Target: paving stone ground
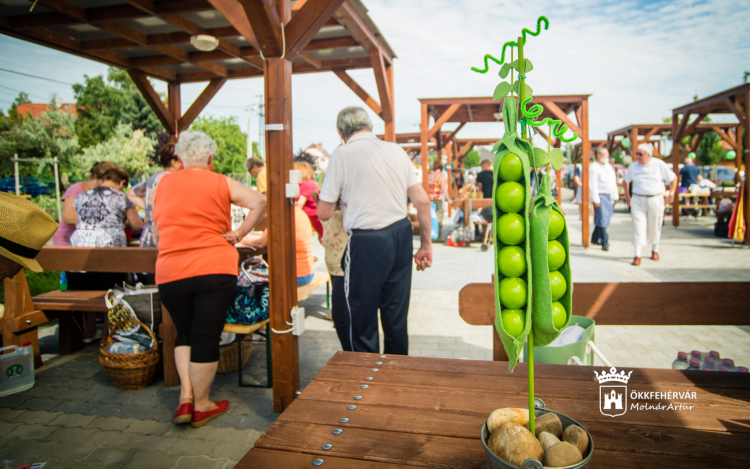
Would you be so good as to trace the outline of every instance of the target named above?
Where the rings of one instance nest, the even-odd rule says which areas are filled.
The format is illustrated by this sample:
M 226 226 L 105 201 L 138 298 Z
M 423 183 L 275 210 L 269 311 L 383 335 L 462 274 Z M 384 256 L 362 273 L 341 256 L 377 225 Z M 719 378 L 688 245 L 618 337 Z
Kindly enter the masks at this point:
M 47 365 L 36 372 L 36 385 L 30 390 L 0 399 L 0 469 L 28 462 L 48 462 L 47 468 L 232 468 L 277 417 L 272 408 L 272 390 L 238 387 L 236 374 L 219 375 L 214 383 L 212 398 L 232 401 L 228 414 L 199 429 L 173 425 L 170 418 L 178 403 L 179 389 L 165 387 L 162 380 L 140 391 L 123 391 L 113 387 L 97 361 L 97 348 L 93 343 L 74 355 L 56 356 L 57 327 L 43 329 L 41 342 Z M 630 218 L 621 203 L 616 209 L 611 230 L 611 250 L 607 253 L 596 247 L 583 249 L 580 243 L 580 224 L 575 206 L 564 203 L 568 216 L 574 281 L 750 281 L 749 250 L 713 236 L 711 217 L 684 221 L 679 229 L 664 225 L 661 249 L 662 260 L 658 263 L 645 259 L 640 269 L 629 265 L 632 255 Z M 410 354 L 418 356 L 491 360 L 492 336 L 490 327 L 466 325 L 458 315 L 458 291 L 468 283 L 490 281 L 493 259 L 492 250 L 481 252 L 478 244 L 468 248 L 451 248 L 437 243 L 434 250 L 434 267 L 426 272 L 414 272 L 409 320 Z M 657 327 L 597 326 L 595 343 L 614 365 L 629 367 L 669 368 L 678 350 L 716 350 L 741 365 L 750 365 L 750 327 L 661 326 Z M 300 372 L 302 389 L 340 347 L 325 306 L 325 288 L 321 288 L 301 304 L 306 308 L 306 332 L 300 339 Z M 256 345 L 244 370 L 248 380 L 264 380 L 266 372 L 265 347 Z M 322 260 L 322 249 L 316 242 L 316 255 Z M 706 311 L 706 315 L 720 315 L 722 311 Z M 315 268 L 325 270 L 322 261 Z

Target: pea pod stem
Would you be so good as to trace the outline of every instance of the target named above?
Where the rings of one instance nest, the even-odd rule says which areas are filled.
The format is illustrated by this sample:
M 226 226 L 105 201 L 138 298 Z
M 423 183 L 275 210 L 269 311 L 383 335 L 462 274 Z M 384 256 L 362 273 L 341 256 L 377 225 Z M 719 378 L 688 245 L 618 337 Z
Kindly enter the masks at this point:
M 480 69 L 475 67 L 470 68 L 475 72 L 484 74 L 488 72 L 489 68 L 488 60 L 491 60 L 501 66 L 504 64 L 506 47 L 522 47 L 526 41 L 526 35 L 529 34 L 536 37 L 541 33 L 541 24 L 544 23 L 544 29 L 547 30 L 549 26 L 549 20 L 544 16 L 540 16 L 537 20 L 536 31 L 532 31 L 526 28 L 522 28 L 522 36 L 519 37 L 517 42 L 509 41 L 504 44 L 501 53 L 501 57 L 499 60 L 490 54 L 486 54 L 484 57 L 484 68 Z
M 536 118 L 542 114 L 544 107 L 540 104 L 535 104 L 529 109 L 526 108 L 531 101 L 532 97 L 524 99 L 522 97 L 521 113 L 523 117 L 527 118 L 526 121 L 530 126 L 539 127 L 545 124 L 550 125 L 551 130 L 551 134 L 565 142 L 571 142 L 578 138 L 578 134 L 574 132 L 572 138 L 565 138 L 564 135 L 568 129 L 568 125 L 562 124 L 562 120 L 554 120 L 548 117 L 541 121 L 537 122 Z

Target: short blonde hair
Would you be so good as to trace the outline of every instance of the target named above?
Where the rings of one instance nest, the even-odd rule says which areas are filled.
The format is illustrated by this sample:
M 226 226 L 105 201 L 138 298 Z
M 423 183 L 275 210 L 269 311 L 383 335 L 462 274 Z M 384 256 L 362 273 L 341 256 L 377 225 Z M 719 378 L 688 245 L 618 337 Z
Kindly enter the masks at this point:
M 308 163 L 304 161 L 300 161 L 293 163 L 293 169 L 301 171 L 302 175 L 302 180 L 305 181 L 310 180 L 314 178 L 314 172 L 312 166 Z
M 637 148 L 639 150 L 641 150 L 649 154 L 649 156 L 653 156 L 653 148 L 650 144 L 642 143 L 644 144 L 640 144 Z
M 179 140 L 175 147 L 175 153 L 179 156 L 185 167 L 200 165 L 206 165 L 210 156 L 214 155 L 217 149 L 217 145 L 215 141 L 204 133 L 195 131 L 183 132 L 179 135 Z

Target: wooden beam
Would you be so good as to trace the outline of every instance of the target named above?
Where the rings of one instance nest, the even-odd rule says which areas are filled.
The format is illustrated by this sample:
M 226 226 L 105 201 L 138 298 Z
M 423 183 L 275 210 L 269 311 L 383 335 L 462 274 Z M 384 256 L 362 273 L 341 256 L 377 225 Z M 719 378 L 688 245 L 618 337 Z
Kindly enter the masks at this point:
M 260 47 L 258 41 L 242 6 L 235 0 L 208 0 L 211 5 L 243 36 L 253 48 L 260 51 Z
M 673 132 L 673 142 L 680 142 L 685 135 L 685 129 L 687 125 L 691 114 L 690 112 L 686 112 L 683 116 L 682 120 L 677 123 L 679 124 Z
M 384 129 L 385 141 L 392 142 L 396 142 L 395 115 L 394 74 L 394 64 L 386 64 L 385 67 L 387 81 L 389 86 L 390 104 L 392 112 L 392 117 L 390 121 L 385 121 Z
M 560 120 L 580 136 L 583 134 L 582 128 L 573 123 L 570 119 L 557 105 L 557 104 L 551 101 L 544 101 L 544 107 L 552 113 L 556 118 Z
M 708 114 L 699 114 L 695 120 L 688 125 L 685 129 L 683 133 L 684 136 L 689 135 L 691 134 L 696 127 L 707 115 Z
M 390 88 L 386 74 L 383 56 L 379 49 L 371 49 L 369 52 L 370 58 L 376 81 L 382 110 L 381 117 L 386 123 L 388 123 L 393 120 L 393 116 L 392 103 L 390 93 Z
M 451 104 L 445 112 L 438 118 L 433 126 L 427 133 L 427 138 L 429 138 L 436 134 L 443 124 L 445 124 L 453 115 L 460 108 L 461 104 L 455 103 L 457 104 Z
M 382 117 L 381 115 L 382 109 L 379 103 L 372 98 L 352 77 L 342 70 L 334 70 L 333 72 L 338 77 L 376 114 Z
M 168 85 L 168 109 L 173 119 L 178 123 L 181 116 L 181 88 L 179 83 L 170 82 Z M 178 138 L 178 134 L 170 134 L 169 139 L 170 143 L 177 143 Z M 178 124 L 178 130 L 181 130 Z
M 680 114 L 673 111 L 672 118 L 672 169 L 679 179 L 679 170 L 680 136 L 680 127 L 687 119 L 687 115 L 684 117 L 683 122 L 679 122 L 679 118 Z M 672 222 L 673 226 L 678 227 L 680 222 L 680 212 L 679 207 L 680 201 L 679 195 L 675 194 L 672 207 Z
M 645 143 L 648 143 L 653 136 L 659 131 L 659 127 L 655 127 L 652 129 L 645 135 L 644 140 Z
M 293 61 L 297 56 L 308 44 L 345 0 L 306 0 L 299 8 L 297 12 L 285 27 L 286 49 L 286 56 L 289 60 Z
M 423 189 L 429 194 L 428 176 L 429 172 L 428 167 L 428 141 L 429 137 L 428 134 L 429 116 L 427 106 L 426 104 L 421 104 L 421 112 L 420 135 L 421 157 L 422 181 Z
M 145 74 L 135 71 L 128 71 L 130 76 L 146 101 L 155 113 L 157 117 L 165 128 L 169 134 L 177 134 L 177 126 L 175 120 L 156 92 L 151 85 L 148 78 Z
M 322 69 L 322 60 L 316 55 L 310 51 L 303 51 L 297 55 L 311 65 L 318 69 Z
M 735 105 L 735 102 L 731 98 L 727 97 L 725 101 L 730 110 L 733 112 L 738 119 L 741 125 L 745 126 L 745 121 L 746 117 L 745 113 L 739 107 Z M 739 99 L 738 102 L 739 104 Z
M 264 57 L 279 57 L 283 55 L 282 44 L 281 20 L 275 7 L 273 0 L 239 0 L 241 5 L 254 33 Z
M 368 51 L 374 48 L 382 50 L 384 60 L 390 64 L 393 62 L 393 58 L 383 46 L 350 2 L 346 1 L 341 6 L 334 14 L 334 18 L 348 29 L 352 36 Z
M 588 125 L 589 119 L 588 102 L 588 98 L 584 98 L 581 102 L 581 111 L 579 120 L 581 132 L 578 134 L 581 139 L 582 157 L 582 169 L 581 173 L 582 185 L 582 244 L 584 248 L 588 247 L 590 242 L 589 233 L 589 222 L 590 224 L 589 213 L 590 206 L 589 199 L 589 170 L 590 164 L 588 156 L 591 154 L 591 146 L 589 138 L 589 130 Z M 566 115 L 562 121 L 569 120 Z M 553 102 L 552 107 L 557 107 Z
M 209 82 L 207 86 L 182 117 L 179 118 L 177 127 L 179 132 L 186 131 L 200 113 L 226 82 L 227 78 L 214 78 Z
M 468 152 L 472 149 L 474 145 L 474 140 L 470 140 L 464 144 L 460 149 L 458 153 L 458 157 L 461 158 L 465 157 Z
M 466 104 L 467 111 L 469 118 L 469 122 L 473 122 L 473 118 L 471 106 L 470 104 Z
M 732 138 L 718 126 L 715 126 L 711 128 L 726 142 L 730 145 L 735 152 L 741 152 L 741 149 L 739 145 L 739 142 Z
M 446 140 L 446 141 L 450 142 L 451 141 L 455 138 L 457 134 L 466 124 L 466 122 L 463 122 L 459 124 L 459 126 L 451 133 L 450 133 Z
M 35 3 L 64 14 L 82 22 L 88 22 L 88 16 L 85 8 L 79 6 L 66 0 L 31 0 L 32 3 Z

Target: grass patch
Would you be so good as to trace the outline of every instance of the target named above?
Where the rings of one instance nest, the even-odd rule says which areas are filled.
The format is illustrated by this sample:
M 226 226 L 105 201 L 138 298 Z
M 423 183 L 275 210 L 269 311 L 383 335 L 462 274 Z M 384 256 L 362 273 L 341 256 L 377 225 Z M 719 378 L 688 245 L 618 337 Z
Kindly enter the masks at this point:
M 61 275 L 61 271 L 45 271 L 38 273 L 26 270 L 25 273 L 28 285 L 32 296 L 40 295 L 48 292 L 58 290 Z M 0 303 L 4 303 L 4 287 L 3 283 L 0 283 Z

